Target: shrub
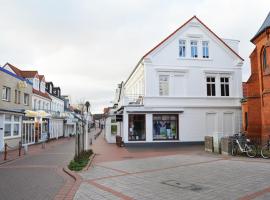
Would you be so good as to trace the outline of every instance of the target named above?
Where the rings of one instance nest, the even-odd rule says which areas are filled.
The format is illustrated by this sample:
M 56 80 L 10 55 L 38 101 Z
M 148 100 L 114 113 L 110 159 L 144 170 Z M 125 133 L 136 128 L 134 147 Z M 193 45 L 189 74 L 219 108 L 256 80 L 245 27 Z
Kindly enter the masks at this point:
M 69 165 L 68 166 L 69 169 L 73 171 L 80 171 L 87 165 L 89 161 L 89 157 L 93 154 L 93 151 L 91 150 L 87 150 L 89 151 L 84 151 L 76 157 L 74 157 L 74 160 L 70 161 Z

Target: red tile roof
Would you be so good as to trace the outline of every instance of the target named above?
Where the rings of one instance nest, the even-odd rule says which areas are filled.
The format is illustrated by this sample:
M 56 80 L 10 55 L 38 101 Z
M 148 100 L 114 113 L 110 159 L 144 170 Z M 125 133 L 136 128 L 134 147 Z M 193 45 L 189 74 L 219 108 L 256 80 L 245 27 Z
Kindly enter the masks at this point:
M 9 63 L 7 63 L 3 66 L 6 67 L 4 66 L 9 66 L 16 74 L 16 75 L 20 76 L 24 78 L 34 78 L 36 75 L 37 73 L 38 75 L 38 71 L 23 71 L 19 69 L 13 65 Z
M 43 97 L 51 100 L 50 96 L 46 93 L 43 93 L 40 91 L 33 89 L 33 91 L 32 89 L 33 93 Z
M 244 98 L 247 97 L 248 93 L 247 95 L 247 88 L 248 90 L 247 85 L 247 83 L 246 82 L 242 82 L 243 96 Z

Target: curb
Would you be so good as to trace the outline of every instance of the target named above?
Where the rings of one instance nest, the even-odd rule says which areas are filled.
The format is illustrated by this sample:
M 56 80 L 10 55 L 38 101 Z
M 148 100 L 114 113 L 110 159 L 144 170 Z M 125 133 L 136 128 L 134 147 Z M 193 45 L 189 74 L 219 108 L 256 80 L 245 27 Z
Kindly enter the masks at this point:
M 86 166 L 82 171 L 86 171 L 89 170 L 89 169 L 92 165 L 94 159 L 96 155 L 94 152 L 90 157 L 88 164 Z

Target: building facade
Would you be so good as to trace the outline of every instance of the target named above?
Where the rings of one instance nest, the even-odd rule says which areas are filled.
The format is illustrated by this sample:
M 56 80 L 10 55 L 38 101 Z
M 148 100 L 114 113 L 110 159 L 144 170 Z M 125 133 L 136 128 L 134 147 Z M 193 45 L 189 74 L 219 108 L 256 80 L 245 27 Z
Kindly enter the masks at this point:
M 243 118 L 244 129 L 249 137 L 253 137 L 258 139 L 263 142 L 265 142 L 270 134 L 270 120 L 269 118 L 270 110 L 270 61 L 270 12 L 256 34 L 250 41 L 256 46 L 250 56 L 251 66 L 251 75 L 246 83 L 247 91 L 247 96 L 243 104 L 243 114 L 246 118 Z
M 0 151 L 3 150 L 4 144 L 5 142 L 10 147 L 18 147 L 23 131 L 22 122 L 25 110 L 30 110 L 32 105 L 32 83 L 25 79 L 5 69 L 0 67 L 0 86 L 1 90 L 0 111 Z
M 220 38 L 195 16 L 194 16 L 150 51 L 143 56 L 124 84 L 119 100 L 117 102 L 117 109 L 116 114 L 123 114 L 123 122 L 121 122 L 121 135 L 125 143 L 143 143 L 147 142 L 151 143 L 162 142 L 203 142 L 205 136 L 214 134 L 231 135 L 238 132 L 241 128 L 241 105 L 240 101 L 242 97 L 242 68 L 243 60 L 238 54 L 238 42 L 240 41 Z
M 47 82 L 46 85 L 46 91 L 49 95 L 51 99 L 50 113 L 51 113 L 49 129 L 49 136 L 51 139 L 56 138 L 63 137 L 64 135 L 64 119 L 63 115 L 64 111 L 64 101 L 61 97 L 61 91 L 60 87 L 54 87 L 53 83 L 51 82 Z

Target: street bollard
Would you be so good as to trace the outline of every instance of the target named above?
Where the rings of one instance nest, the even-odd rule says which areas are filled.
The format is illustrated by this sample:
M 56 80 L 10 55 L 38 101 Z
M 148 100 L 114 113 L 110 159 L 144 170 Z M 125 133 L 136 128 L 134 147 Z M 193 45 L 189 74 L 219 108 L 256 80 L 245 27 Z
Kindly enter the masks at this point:
M 7 160 L 7 143 L 5 143 L 4 148 L 4 160 Z
M 42 149 L 45 149 L 45 142 L 42 142 Z
M 24 146 L 24 155 L 26 155 L 28 151 L 28 145 L 26 143 Z
M 21 156 L 21 152 L 22 144 L 20 140 L 19 145 L 19 156 Z

